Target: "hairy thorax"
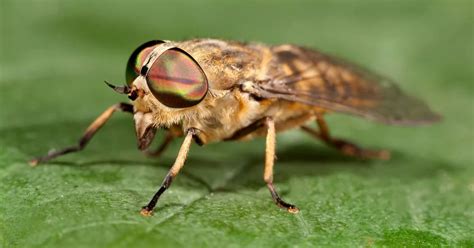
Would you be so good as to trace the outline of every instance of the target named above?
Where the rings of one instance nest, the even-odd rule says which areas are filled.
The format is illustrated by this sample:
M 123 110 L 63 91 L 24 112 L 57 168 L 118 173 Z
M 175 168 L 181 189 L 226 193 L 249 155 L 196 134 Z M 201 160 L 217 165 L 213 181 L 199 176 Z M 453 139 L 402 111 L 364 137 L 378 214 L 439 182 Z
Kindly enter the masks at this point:
M 156 127 L 161 128 L 171 128 L 175 130 L 180 130 L 184 133 L 188 128 L 194 128 L 198 130 L 197 136 L 203 144 L 224 140 L 247 139 L 265 134 L 265 128 L 258 123 L 263 123 L 263 119 L 270 117 L 274 119 L 277 131 L 281 131 L 301 125 L 312 118 L 317 108 L 301 103 L 272 98 L 260 98 L 244 88 L 249 88 L 276 75 L 285 74 L 286 67 L 274 66 L 278 59 L 269 47 L 257 43 L 253 44 L 246 44 L 235 42 L 228 42 L 216 40 L 195 40 L 187 42 L 177 43 L 175 45 L 187 51 L 202 67 L 205 72 L 209 82 L 209 92 L 199 104 L 188 108 L 169 108 L 160 103 L 150 92 L 144 78 L 139 76 L 133 84 L 143 92 L 142 96 L 134 102 L 135 112 L 140 112 L 149 116 Z M 247 134 L 242 134 L 241 130 L 251 126 L 255 128 Z

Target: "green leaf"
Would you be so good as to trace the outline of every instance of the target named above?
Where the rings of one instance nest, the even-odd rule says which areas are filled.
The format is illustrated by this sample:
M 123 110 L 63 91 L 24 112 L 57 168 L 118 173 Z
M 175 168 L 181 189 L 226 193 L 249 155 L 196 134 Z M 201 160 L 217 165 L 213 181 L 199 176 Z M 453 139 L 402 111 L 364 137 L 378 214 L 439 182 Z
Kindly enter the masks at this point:
M 0 105 L 0 246 L 9 247 L 213 247 L 217 246 L 286 247 L 371 247 L 474 247 L 474 166 L 473 13 L 471 1 L 424 1 L 304 2 L 282 1 L 276 2 L 158 1 L 21 1 L 5 0 L 1 2 Z M 154 216 L 145 219 L 138 211 L 153 195 L 175 158 L 180 142 L 176 141 L 160 159 L 147 159 L 137 150 L 132 119 L 128 114 L 117 113 L 95 137 L 85 151 L 65 156 L 32 169 L 26 161 L 49 150 L 74 144 L 91 121 L 110 105 L 127 99 L 114 93 L 102 83 L 104 79 L 121 84 L 124 80 L 124 67 L 129 55 L 137 45 L 152 39 L 180 40 L 191 37 L 212 37 L 271 43 L 295 43 L 318 48 L 359 63 L 394 79 L 407 91 L 424 99 L 445 117 L 441 123 L 425 127 L 390 127 L 347 116 L 331 115 L 327 119 L 335 136 L 347 138 L 368 147 L 387 148 L 393 152 L 391 161 L 363 161 L 345 157 L 296 130 L 278 136 L 275 184 L 283 198 L 301 208 L 299 215 L 288 214 L 275 206 L 262 180 L 264 142 L 261 138 L 248 142 L 230 142 L 199 146 L 193 145 L 184 169 L 161 199 Z

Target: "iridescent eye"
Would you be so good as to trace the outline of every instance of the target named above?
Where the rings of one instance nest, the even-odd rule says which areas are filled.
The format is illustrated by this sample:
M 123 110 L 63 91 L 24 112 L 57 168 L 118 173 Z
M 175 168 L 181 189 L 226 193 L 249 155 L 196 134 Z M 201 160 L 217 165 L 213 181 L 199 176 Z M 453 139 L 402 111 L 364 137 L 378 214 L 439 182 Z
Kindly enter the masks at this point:
M 140 75 L 140 71 L 143 63 L 146 58 L 150 52 L 154 49 L 156 45 L 161 44 L 166 42 L 159 40 L 152 40 L 141 45 L 136 49 L 134 51 L 130 57 L 127 63 L 126 72 L 126 81 L 129 86 L 131 85 L 136 78 Z
M 181 49 L 173 48 L 160 55 L 151 67 L 147 75 L 147 83 L 150 90 L 155 97 L 163 104 L 172 108 L 182 108 L 194 106 L 202 100 L 208 91 L 208 84 L 206 76 L 204 72 L 197 62 L 191 56 Z

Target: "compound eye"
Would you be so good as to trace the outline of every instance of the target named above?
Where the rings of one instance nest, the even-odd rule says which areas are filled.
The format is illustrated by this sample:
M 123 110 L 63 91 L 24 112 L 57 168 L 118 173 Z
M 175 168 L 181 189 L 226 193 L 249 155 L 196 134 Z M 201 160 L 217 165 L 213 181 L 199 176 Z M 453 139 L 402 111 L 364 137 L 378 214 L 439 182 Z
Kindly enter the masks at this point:
M 204 72 L 197 62 L 186 52 L 178 48 L 174 48 L 166 51 L 158 57 L 149 70 L 147 76 L 147 83 L 150 90 L 155 97 L 163 104 L 172 108 L 184 108 L 193 106 L 199 103 L 205 96 L 208 90 L 208 83 L 207 78 Z
M 164 41 L 158 40 L 153 40 L 145 43 L 136 48 L 130 57 L 127 63 L 126 70 L 126 81 L 129 86 L 131 86 L 131 85 L 136 78 L 140 75 L 140 71 L 142 66 L 145 61 L 145 60 L 152 50 L 159 44 L 165 43 Z

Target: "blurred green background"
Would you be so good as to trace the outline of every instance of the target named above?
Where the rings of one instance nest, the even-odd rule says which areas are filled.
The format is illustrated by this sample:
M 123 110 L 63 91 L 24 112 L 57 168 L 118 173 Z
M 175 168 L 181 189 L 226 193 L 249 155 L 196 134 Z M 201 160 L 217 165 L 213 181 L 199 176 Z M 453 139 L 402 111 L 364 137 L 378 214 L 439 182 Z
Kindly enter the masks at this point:
M 283 247 L 336 246 L 399 247 L 474 246 L 474 178 L 473 25 L 473 2 L 469 0 L 437 1 L 226 1 L 53 1 L 0 0 L 0 244 L 6 247 L 93 247 L 252 246 Z M 333 115 L 327 118 L 334 134 L 371 147 L 388 148 L 394 153 L 391 161 L 360 161 L 343 156 L 297 130 L 279 135 L 275 181 L 283 197 L 303 209 L 299 215 L 291 215 L 275 207 L 262 180 L 264 143 L 262 139 L 244 143 L 213 144 L 203 147 L 193 146 L 184 170 L 163 197 L 154 216 L 146 219 L 137 213 L 154 193 L 175 157 L 179 141 L 160 159 L 146 159 L 136 148 L 132 119 L 126 114 L 117 114 L 93 140 L 84 152 L 66 156 L 33 169 L 25 162 L 32 157 L 74 143 L 92 120 L 107 107 L 126 98 L 114 93 L 103 84 L 104 79 L 119 83 L 124 82 L 124 67 L 129 55 L 139 44 L 152 39 L 182 40 L 196 37 L 206 37 L 270 43 L 293 43 L 314 47 L 356 62 L 394 79 L 407 91 L 424 99 L 445 118 L 443 122 L 427 127 L 389 127 L 344 115 Z

